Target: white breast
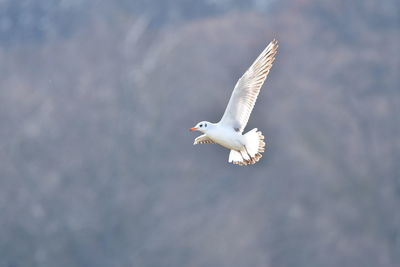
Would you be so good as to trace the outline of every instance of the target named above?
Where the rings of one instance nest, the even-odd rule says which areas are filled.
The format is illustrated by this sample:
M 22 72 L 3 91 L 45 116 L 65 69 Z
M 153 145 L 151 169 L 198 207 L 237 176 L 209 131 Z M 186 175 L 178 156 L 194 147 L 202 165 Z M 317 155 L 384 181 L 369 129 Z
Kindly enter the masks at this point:
M 235 150 L 239 150 L 243 149 L 244 139 L 242 135 L 231 128 L 221 127 L 223 126 L 218 125 L 213 129 L 207 132 L 207 136 L 209 136 L 214 142 L 219 144 L 229 149 Z

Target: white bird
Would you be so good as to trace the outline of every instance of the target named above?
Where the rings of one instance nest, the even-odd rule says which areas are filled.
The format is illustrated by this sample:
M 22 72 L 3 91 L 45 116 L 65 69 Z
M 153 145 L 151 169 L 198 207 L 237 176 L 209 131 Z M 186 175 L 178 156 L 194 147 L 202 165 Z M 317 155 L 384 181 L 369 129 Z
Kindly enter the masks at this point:
M 244 134 L 242 133 L 247 123 L 261 88 L 271 68 L 274 61 L 278 46 L 278 42 L 274 39 L 262 52 L 239 80 L 236 84 L 226 109 L 221 120 L 217 123 L 211 123 L 207 121 L 202 121 L 196 124 L 190 131 L 199 131 L 204 134 L 195 139 L 194 144 L 215 143 L 227 148 L 231 150 L 229 156 L 229 161 L 235 164 L 244 165 L 253 164 L 259 161 L 262 156 L 261 154 L 264 150 L 265 145 L 262 133 L 255 128 Z

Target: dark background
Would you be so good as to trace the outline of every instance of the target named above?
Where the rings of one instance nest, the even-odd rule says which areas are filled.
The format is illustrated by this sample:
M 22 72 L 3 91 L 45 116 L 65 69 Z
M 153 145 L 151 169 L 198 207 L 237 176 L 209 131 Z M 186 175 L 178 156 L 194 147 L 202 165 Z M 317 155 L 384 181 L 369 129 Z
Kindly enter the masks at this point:
M 272 266 L 385 267 L 400 266 L 400 3 L 395 0 L 346 0 L 328 1 L 306 0 L 195 0 L 137 1 L 41 0 L 1 0 L 0 5 L 0 267 L 36 266 L 65 266 L 226 267 Z M 280 43 L 277 59 L 263 88 L 246 130 L 257 127 L 264 132 L 268 147 L 259 163 L 245 168 L 227 164 L 229 150 L 215 145 L 191 146 L 195 136 L 187 130 L 200 120 L 219 121 L 235 83 L 260 52 L 275 37 Z

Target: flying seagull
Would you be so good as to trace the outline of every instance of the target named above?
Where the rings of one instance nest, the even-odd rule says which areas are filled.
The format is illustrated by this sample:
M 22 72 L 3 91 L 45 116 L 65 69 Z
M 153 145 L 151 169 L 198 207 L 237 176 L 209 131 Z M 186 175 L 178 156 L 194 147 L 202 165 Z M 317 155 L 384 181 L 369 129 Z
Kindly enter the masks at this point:
M 226 109 L 221 119 L 218 123 L 211 123 L 207 121 L 202 121 L 196 124 L 190 131 L 199 131 L 204 134 L 195 139 L 194 145 L 207 143 L 211 144 L 216 143 L 231 150 L 228 161 L 234 164 L 243 165 L 254 164 L 262 157 L 261 153 L 264 152 L 265 143 L 263 134 L 255 128 L 244 134 L 242 134 L 256 101 L 257 97 L 274 61 L 278 46 L 278 42 L 274 39 L 262 52 L 239 80 L 236 84 Z

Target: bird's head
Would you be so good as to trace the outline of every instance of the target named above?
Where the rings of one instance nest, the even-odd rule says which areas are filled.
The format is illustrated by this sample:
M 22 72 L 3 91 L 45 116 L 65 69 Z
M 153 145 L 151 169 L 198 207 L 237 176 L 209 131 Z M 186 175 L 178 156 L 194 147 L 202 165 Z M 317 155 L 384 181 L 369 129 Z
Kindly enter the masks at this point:
M 199 131 L 203 133 L 206 133 L 211 125 L 213 124 L 211 123 L 206 121 L 202 121 L 198 123 L 197 123 L 195 127 L 188 129 L 191 131 Z

